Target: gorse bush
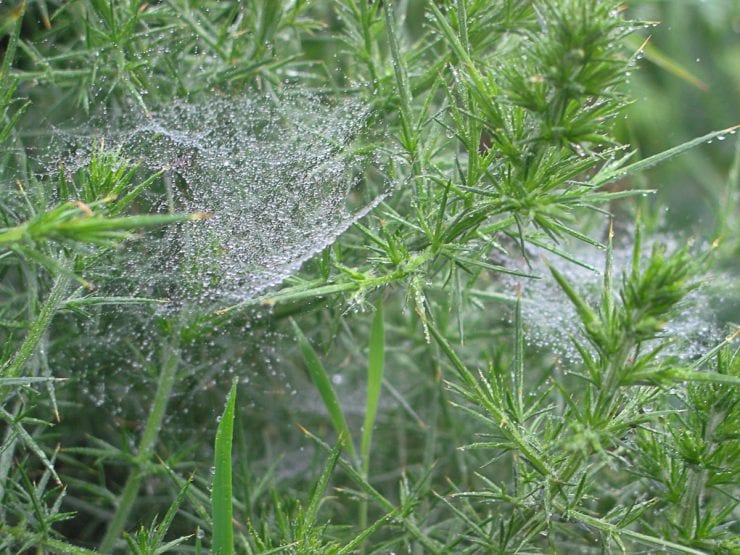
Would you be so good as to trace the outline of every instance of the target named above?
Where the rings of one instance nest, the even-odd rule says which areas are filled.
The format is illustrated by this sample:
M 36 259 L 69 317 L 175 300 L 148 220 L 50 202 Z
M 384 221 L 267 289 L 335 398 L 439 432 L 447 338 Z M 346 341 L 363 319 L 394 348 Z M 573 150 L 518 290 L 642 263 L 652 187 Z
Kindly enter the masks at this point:
M 733 264 L 738 249 L 734 214 L 740 163 L 732 113 L 722 113 L 721 130 L 681 138 L 642 158 L 624 139 L 653 144 L 629 81 L 642 70 L 691 88 L 707 88 L 701 78 L 644 37 L 656 24 L 639 18 L 661 8 L 592 0 L 299 1 L 267 0 L 240 2 L 44 1 L 0 3 L 0 288 L 0 547 L 7 553 L 599 553 L 732 553 L 740 549 L 737 521 L 740 407 Z M 681 188 L 704 186 L 703 221 L 682 236 L 665 216 L 661 202 L 676 156 L 717 139 L 712 160 L 693 154 L 708 171 Z M 700 18 L 704 26 L 739 18 L 736 8 L 719 3 Z

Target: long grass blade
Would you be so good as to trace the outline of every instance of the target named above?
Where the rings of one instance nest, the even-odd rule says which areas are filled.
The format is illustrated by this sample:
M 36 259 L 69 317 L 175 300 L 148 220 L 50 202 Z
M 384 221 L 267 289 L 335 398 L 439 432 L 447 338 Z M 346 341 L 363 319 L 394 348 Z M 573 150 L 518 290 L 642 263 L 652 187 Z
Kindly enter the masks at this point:
M 642 171 L 670 159 L 687 151 L 697 146 L 707 143 L 712 140 L 736 132 L 740 125 L 736 125 L 725 129 L 715 131 L 688 141 L 684 143 L 639 161 L 633 163 L 623 167 L 608 167 L 601 171 L 592 179 L 591 184 L 596 187 L 602 186 Z
M 292 320 L 295 333 L 297 338 L 311 379 L 318 391 L 326 408 L 335 430 L 342 440 L 353 459 L 357 457 L 346 420 L 328 374 L 319 359 L 313 348 L 297 324 Z
M 676 77 L 703 91 L 709 90 L 709 86 L 685 67 L 677 61 L 663 53 L 661 50 L 646 40 L 640 46 L 640 39 L 635 36 L 630 36 L 625 40 L 631 47 L 640 48 L 647 60 Z
M 369 469 L 370 452 L 373 432 L 380 397 L 384 365 L 384 329 L 382 298 L 378 303 L 372 324 L 370 340 L 368 370 L 367 396 L 361 443 L 361 453 L 363 472 L 367 476 Z
M 214 555 L 232 555 L 234 551 L 234 537 L 232 519 L 232 463 L 231 458 L 232 448 L 234 416 L 236 399 L 236 382 L 231 387 L 227 400 L 225 409 L 218 426 L 215 443 L 215 470 L 212 489 L 211 502 L 213 525 L 213 532 L 212 547 Z

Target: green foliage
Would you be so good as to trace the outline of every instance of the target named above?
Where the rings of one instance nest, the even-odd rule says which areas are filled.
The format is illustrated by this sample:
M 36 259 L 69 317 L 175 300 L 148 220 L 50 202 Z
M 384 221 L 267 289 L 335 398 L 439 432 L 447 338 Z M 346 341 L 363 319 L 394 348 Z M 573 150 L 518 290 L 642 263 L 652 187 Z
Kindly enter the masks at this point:
M 42 1 L 9 3 L 0 14 L 0 551 L 49 553 L 307 553 L 488 553 L 621 552 L 732 553 L 739 550 L 736 501 L 740 454 L 737 388 L 740 384 L 732 275 L 737 253 L 735 202 L 740 173 L 740 147 L 729 103 L 716 101 L 737 75 L 728 70 L 737 54 L 724 23 L 740 16 L 731 3 L 718 2 L 700 13 L 687 4 L 582 0 L 239 1 Z M 219 212 L 185 213 L 193 192 L 187 174 L 219 162 L 181 155 L 162 169 L 146 157 L 170 139 L 163 130 L 141 144 L 135 160 L 100 135 L 74 154 L 46 150 L 74 126 L 150 114 L 244 95 L 281 101 L 290 90 L 309 92 L 314 103 L 351 100 L 368 109 L 367 128 L 333 147 L 344 153 L 374 153 L 356 171 L 361 187 L 336 202 L 367 203 L 368 213 L 337 238 L 304 237 L 311 260 L 265 294 L 217 295 L 231 252 L 215 235 L 175 265 L 158 249 L 168 231 L 219 223 Z M 552 311 L 531 312 L 531 288 L 552 281 L 568 302 Z M 687 213 L 699 220 L 690 241 L 671 238 L 683 221 L 660 211 L 667 204 Z M 688 67 L 683 43 L 724 60 L 719 70 Z M 656 41 L 645 43 L 645 28 L 659 15 L 682 29 L 695 18 L 700 34 L 658 28 Z M 699 94 L 711 125 L 667 109 Z M 275 121 L 305 129 L 308 152 L 317 124 L 285 109 Z M 298 219 L 264 203 L 263 223 Z M 156 272 L 179 284 L 203 303 L 160 286 Z M 297 188 L 303 168 L 292 168 L 288 141 L 284 161 Z M 533 342 L 539 325 L 558 345 Z M 677 174 L 681 156 L 693 156 L 692 170 Z M 573 268 L 601 276 L 593 288 Z M 689 190 L 702 190 L 701 202 L 679 198 Z M 693 334 L 677 331 L 688 310 Z M 561 326 L 572 331 L 568 346 L 555 331 Z M 716 306 L 696 299 L 713 294 Z M 242 227 L 260 233 L 260 221 Z
M 353 458 L 357 458 L 348 426 L 335 391 L 331 384 L 331 380 L 329 376 L 312 347 L 298 326 L 294 323 L 294 329 L 300 345 L 307 367 L 311 380 L 319 392 L 326 407 L 333 425 L 345 445 Z
M 214 471 L 214 480 L 212 489 L 211 500 L 213 524 L 213 553 L 228 555 L 234 552 L 234 545 L 232 519 L 232 448 L 233 426 L 236 397 L 236 384 L 233 384 L 223 414 L 219 422 L 214 451 L 215 460 Z
M 171 505 L 161 522 L 159 522 L 155 519 L 147 529 L 142 526 L 139 531 L 133 534 L 124 533 L 129 551 L 138 555 L 157 555 L 161 553 L 165 553 L 189 539 L 189 536 L 184 536 L 164 543 L 164 538 L 178 511 L 184 499 L 190 483 L 186 482 Z

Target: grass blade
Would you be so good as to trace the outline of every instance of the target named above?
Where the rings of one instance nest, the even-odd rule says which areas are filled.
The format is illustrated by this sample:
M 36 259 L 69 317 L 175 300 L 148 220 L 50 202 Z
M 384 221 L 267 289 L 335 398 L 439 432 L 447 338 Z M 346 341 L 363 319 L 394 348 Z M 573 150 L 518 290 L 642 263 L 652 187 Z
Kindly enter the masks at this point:
M 634 35 L 626 38 L 626 43 L 632 47 L 641 49 L 646 59 L 667 72 L 699 89 L 703 91 L 709 91 L 709 86 L 677 61 L 663 53 L 660 49 L 649 43 L 649 38 L 640 45 L 640 39 Z
M 366 477 L 369 470 L 369 462 L 374 423 L 376 418 L 384 369 L 384 327 L 382 303 L 382 298 L 378 303 L 371 327 L 368 368 L 367 397 L 361 444 L 361 454 L 363 471 Z
M 225 409 L 218 426 L 215 443 L 215 469 L 211 500 L 213 527 L 213 535 L 212 546 L 214 555 L 230 555 L 234 553 L 234 537 L 232 519 L 232 472 L 231 459 L 236 392 L 236 383 L 234 383 L 230 390 Z
M 735 132 L 740 126 L 739 124 L 725 129 L 715 131 L 688 141 L 684 143 L 639 161 L 633 163 L 623 167 L 615 167 L 608 168 L 602 173 L 597 174 L 592 181 L 593 187 L 599 187 L 630 175 L 632 175 L 661 163 L 697 146 L 708 142 L 716 138 Z
M 328 412 L 336 432 L 342 439 L 352 458 L 356 460 L 357 456 L 345 418 L 330 379 L 316 353 L 303 333 L 296 323 L 292 321 L 293 326 L 311 379 L 317 389 Z

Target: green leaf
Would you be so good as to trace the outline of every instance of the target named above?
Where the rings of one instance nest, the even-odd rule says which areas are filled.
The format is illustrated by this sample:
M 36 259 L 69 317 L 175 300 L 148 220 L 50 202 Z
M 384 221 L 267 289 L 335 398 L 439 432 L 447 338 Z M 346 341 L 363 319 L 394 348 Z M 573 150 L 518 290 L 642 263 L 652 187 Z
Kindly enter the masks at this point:
M 214 555 L 230 555 L 234 553 L 234 537 L 232 519 L 232 467 L 231 460 L 234 416 L 236 396 L 236 381 L 232 386 L 228 396 L 225 409 L 219 423 L 215 441 L 214 465 L 215 469 L 211 498 L 211 502 L 213 525 L 213 533 L 212 546 Z
M 328 375 L 311 345 L 295 321 L 291 320 L 311 379 L 317 389 L 328 412 L 336 432 L 340 436 L 353 459 L 357 457 L 346 420 Z
M 377 490 L 349 463 L 340 457 L 337 462 L 342 469 L 351 480 L 372 500 L 384 510 L 392 514 L 398 511 L 398 518 L 403 521 L 403 526 L 426 548 L 428 553 L 442 553 L 441 546 L 432 538 L 427 534 L 424 533 L 408 515 L 410 511 L 405 511 L 401 508 L 397 509 L 392 503 Z M 327 444 L 307 430 L 302 428 L 303 433 L 317 445 L 321 449 L 330 454 L 334 451 Z
M 363 471 L 367 476 L 369 469 L 370 449 L 381 389 L 384 366 L 384 328 L 382 299 L 379 299 L 371 328 L 368 369 L 367 397 L 361 444 L 361 455 L 363 467 Z
M 35 377 L 25 376 L 26 377 L 6 378 L 0 378 L 0 387 L 11 386 L 25 386 L 38 383 L 61 382 L 66 381 L 68 378 L 58 378 L 42 376 Z
M 577 311 L 581 320 L 588 331 L 592 330 L 594 325 L 598 325 L 599 319 L 596 313 L 589 305 L 576 291 L 564 276 L 556 269 L 552 266 L 548 264 L 550 270 L 556 281 L 570 299 Z
M 166 299 L 146 298 L 142 297 L 106 296 L 90 296 L 80 297 L 70 297 L 61 304 L 61 309 L 76 309 L 84 307 L 106 305 L 114 306 L 129 305 L 152 304 L 166 304 L 172 301 Z
M 736 125 L 725 129 L 715 131 L 688 141 L 682 144 L 621 168 L 620 164 L 606 166 L 591 180 L 591 184 L 595 187 L 599 187 L 637 173 L 661 163 L 695 147 L 701 145 L 719 137 L 736 132 L 740 125 Z
M 632 47 L 639 48 L 643 53 L 646 59 L 667 72 L 703 91 L 709 90 L 709 86 L 678 62 L 665 54 L 655 46 L 648 42 L 649 38 L 640 45 L 640 38 L 635 36 L 630 36 L 625 41 Z
M 15 54 L 18 45 L 20 32 L 26 7 L 25 0 L 17 7 L 10 10 L 5 21 L 0 24 L 0 33 L 4 32 L 6 28 L 12 26 L 9 39 L 5 47 L 5 51 L 3 57 L 2 64 L 0 64 L 0 82 L 8 76 Z
M 475 258 L 462 255 L 446 250 L 451 259 L 461 264 L 467 264 L 479 267 L 490 271 L 532 279 L 540 279 L 540 276 L 512 269 L 507 268 L 503 266 L 492 264 Z
M 670 373 L 671 377 L 679 381 L 694 382 L 715 383 L 736 386 L 740 386 L 740 376 L 729 375 L 713 372 L 698 372 L 679 370 Z

